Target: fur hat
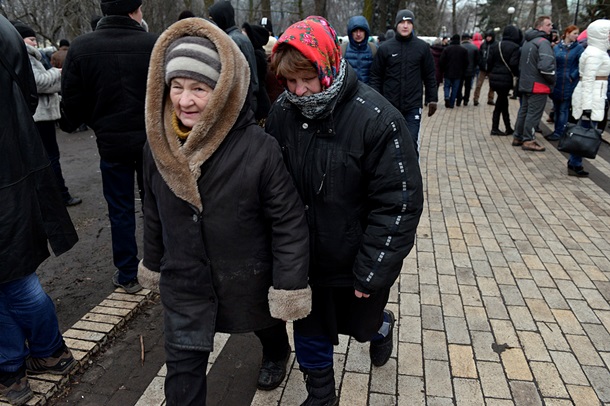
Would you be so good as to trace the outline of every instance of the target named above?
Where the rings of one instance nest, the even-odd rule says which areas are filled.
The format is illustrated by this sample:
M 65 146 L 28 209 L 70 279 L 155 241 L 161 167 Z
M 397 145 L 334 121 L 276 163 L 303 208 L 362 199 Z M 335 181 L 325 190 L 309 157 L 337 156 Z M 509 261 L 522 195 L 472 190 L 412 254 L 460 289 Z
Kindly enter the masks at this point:
M 179 38 L 168 47 L 165 59 L 165 81 L 168 85 L 172 79 L 177 77 L 193 79 L 206 84 L 213 89 L 215 88 L 220 75 L 221 66 L 219 54 L 214 44 L 209 39 L 202 37 L 188 36 Z
M 414 24 L 415 17 L 412 11 L 405 9 L 401 10 L 399 10 L 396 16 L 395 21 L 395 27 L 401 22 L 406 20 L 411 21 L 412 24 Z
M 142 0 L 101 0 L 101 9 L 104 15 L 126 15 L 133 12 L 139 8 L 142 4 Z
M 22 38 L 36 37 L 36 33 L 35 32 L 31 27 L 20 21 L 14 21 L 12 22 L 13 26 L 17 29 Z

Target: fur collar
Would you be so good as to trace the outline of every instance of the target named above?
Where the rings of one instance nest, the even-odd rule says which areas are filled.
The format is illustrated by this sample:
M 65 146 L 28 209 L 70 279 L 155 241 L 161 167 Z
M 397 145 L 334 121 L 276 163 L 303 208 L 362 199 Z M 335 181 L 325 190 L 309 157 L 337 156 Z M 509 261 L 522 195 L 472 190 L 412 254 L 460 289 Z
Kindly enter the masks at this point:
M 175 195 L 201 210 L 203 206 L 197 183 L 200 173 L 200 167 L 217 149 L 236 122 L 248 94 L 248 87 L 250 80 L 250 73 L 247 61 L 234 41 L 218 27 L 202 19 L 190 18 L 178 22 L 169 27 L 158 39 L 152 52 L 148 78 L 146 102 L 146 126 L 148 142 L 158 170 L 170 189 Z M 173 41 L 184 36 L 203 36 L 212 41 L 218 50 L 222 67 L 219 79 L 200 121 L 193 128 L 185 143 L 181 145 L 171 127 L 171 116 L 173 108 L 169 99 L 169 92 L 164 80 L 164 64 L 166 50 Z

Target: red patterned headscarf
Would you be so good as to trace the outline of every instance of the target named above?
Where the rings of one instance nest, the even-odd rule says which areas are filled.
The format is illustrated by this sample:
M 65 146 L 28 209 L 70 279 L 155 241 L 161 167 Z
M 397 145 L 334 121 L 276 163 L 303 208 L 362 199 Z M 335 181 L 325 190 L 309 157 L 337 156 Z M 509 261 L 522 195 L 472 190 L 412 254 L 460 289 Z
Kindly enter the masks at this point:
M 274 54 L 280 44 L 286 43 L 295 48 L 305 56 L 316 68 L 321 85 L 325 88 L 329 88 L 338 74 L 340 69 L 341 61 L 341 52 L 337 38 L 336 32 L 325 18 L 318 16 L 310 16 L 305 19 L 296 23 L 289 27 L 279 39 L 273 49 Z

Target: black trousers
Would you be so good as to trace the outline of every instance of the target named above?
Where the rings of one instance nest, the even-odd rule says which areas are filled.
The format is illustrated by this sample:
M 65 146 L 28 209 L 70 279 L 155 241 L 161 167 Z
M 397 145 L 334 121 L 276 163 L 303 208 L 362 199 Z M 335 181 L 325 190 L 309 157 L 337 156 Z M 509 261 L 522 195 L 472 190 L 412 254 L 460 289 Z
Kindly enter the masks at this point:
M 44 147 L 51 164 L 53 170 L 63 199 L 68 201 L 71 197 L 67 187 L 65 185 L 65 180 L 64 180 L 60 163 L 60 153 L 56 136 L 55 121 L 41 121 L 36 123 L 36 125 Z

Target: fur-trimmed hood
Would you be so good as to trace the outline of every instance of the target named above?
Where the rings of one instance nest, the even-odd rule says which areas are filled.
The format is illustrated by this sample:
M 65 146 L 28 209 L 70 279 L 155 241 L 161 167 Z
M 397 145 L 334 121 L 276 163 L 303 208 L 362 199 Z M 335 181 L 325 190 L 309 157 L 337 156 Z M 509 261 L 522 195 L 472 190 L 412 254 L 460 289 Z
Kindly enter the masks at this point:
M 159 37 L 152 52 L 148 77 L 146 101 L 146 127 L 148 142 L 158 169 L 164 180 L 175 195 L 201 210 L 203 209 L 197 183 L 200 173 L 200 167 L 217 149 L 236 122 L 247 99 L 250 80 L 250 72 L 246 59 L 234 41 L 223 31 L 212 23 L 200 18 L 189 18 L 177 22 L 171 26 Z M 217 49 L 222 67 L 219 79 L 199 122 L 194 126 L 185 143 L 181 145 L 171 126 L 171 118 L 173 107 L 169 98 L 169 89 L 165 82 L 164 76 L 165 55 L 168 48 L 175 40 L 185 36 L 196 36 L 205 37 L 214 43 Z

